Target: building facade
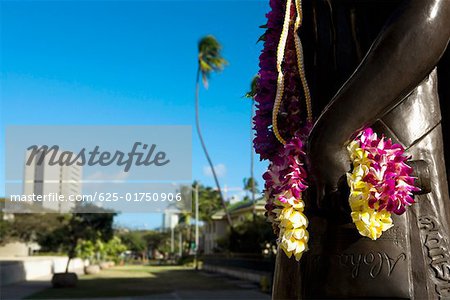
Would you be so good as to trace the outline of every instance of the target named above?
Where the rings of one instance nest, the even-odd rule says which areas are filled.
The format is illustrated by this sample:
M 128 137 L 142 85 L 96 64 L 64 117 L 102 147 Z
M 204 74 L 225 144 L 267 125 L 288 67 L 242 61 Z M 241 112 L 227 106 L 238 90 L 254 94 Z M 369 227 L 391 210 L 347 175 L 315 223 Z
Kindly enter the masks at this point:
M 50 164 L 50 152 L 41 159 L 42 151 L 35 155 L 29 163 L 28 162 L 33 151 L 27 150 L 25 160 L 23 195 L 61 195 L 67 200 L 71 197 L 73 200 L 75 196 L 80 196 L 82 191 L 82 167 L 76 164 L 65 165 L 55 164 Z M 75 207 L 75 201 L 43 201 L 34 203 L 37 205 L 41 205 L 43 209 L 61 212 L 67 212 Z M 54 154 L 58 155 L 62 151 L 58 151 Z
M 229 226 L 225 214 L 223 210 L 219 210 L 211 216 L 211 220 L 209 222 L 205 222 L 203 234 L 203 250 L 205 254 L 212 254 L 218 250 L 218 241 L 226 237 L 229 230 Z M 249 218 L 254 214 L 259 216 L 263 216 L 265 212 L 265 206 L 266 202 L 265 199 L 259 199 L 254 203 L 250 201 L 243 201 L 233 204 L 228 208 L 233 224 L 239 224 Z

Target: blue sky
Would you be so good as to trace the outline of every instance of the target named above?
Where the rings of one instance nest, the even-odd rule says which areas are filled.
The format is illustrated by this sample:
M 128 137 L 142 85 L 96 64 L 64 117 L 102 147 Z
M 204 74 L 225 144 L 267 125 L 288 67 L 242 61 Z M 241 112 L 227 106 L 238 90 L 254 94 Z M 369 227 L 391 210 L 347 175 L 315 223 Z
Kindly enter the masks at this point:
M 223 44 L 223 55 L 230 63 L 221 74 L 211 76 L 209 91 L 201 91 L 201 121 L 205 139 L 215 165 L 219 165 L 221 185 L 234 188 L 241 187 L 243 178 L 249 176 L 250 153 L 249 144 L 250 101 L 243 98 L 251 80 L 258 70 L 258 58 L 262 45 L 255 42 L 264 31 L 258 27 L 266 22 L 265 16 L 269 1 L 50 1 L 1 1 L 1 60 L 0 65 L 1 95 L 1 137 L 3 145 L 5 126 L 16 124 L 74 125 L 192 125 L 194 130 L 194 91 L 197 49 L 197 40 L 207 34 L 213 34 Z M 193 178 L 212 186 L 214 180 L 204 172 L 207 163 L 193 130 Z M 132 227 L 155 227 L 161 224 L 161 215 L 134 214 L 119 216 L 118 223 Z M 261 175 L 267 166 L 256 157 L 255 175 L 262 186 Z M 4 151 L 2 146 L 0 167 L 4 171 Z M 4 184 L 0 184 L 0 195 L 4 195 Z M 4 172 L 0 172 L 0 182 L 4 181 Z

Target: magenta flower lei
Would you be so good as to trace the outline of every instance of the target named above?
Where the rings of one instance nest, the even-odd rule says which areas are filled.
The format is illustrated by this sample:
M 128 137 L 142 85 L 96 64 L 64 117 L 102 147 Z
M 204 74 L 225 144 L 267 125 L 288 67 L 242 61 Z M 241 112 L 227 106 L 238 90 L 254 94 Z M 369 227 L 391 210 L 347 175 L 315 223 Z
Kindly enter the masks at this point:
M 312 126 L 312 115 L 310 97 L 303 65 L 303 50 L 298 34 L 302 16 L 301 0 L 270 0 L 271 11 L 266 15 L 268 19 L 264 47 L 260 57 L 260 68 L 255 99 L 257 107 L 254 123 L 256 134 L 253 146 L 262 159 L 270 160 L 269 168 L 264 175 L 267 216 L 271 222 L 278 237 L 277 241 L 279 248 L 285 252 L 288 257 L 294 256 L 298 261 L 308 249 L 309 234 L 307 230 L 308 220 L 304 214 L 305 204 L 303 200 L 303 194 L 307 188 L 307 173 L 304 166 L 306 160 L 304 145 Z M 351 189 L 349 200 L 352 211 L 351 216 L 358 230 L 362 235 L 375 239 L 392 226 L 391 212 L 397 214 L 403 213 L 406 207 L 413 203 L 412 192 L 417 191 L 413 184 L 412 170 L 406 163 L 407 158 L 402 147 L 383 137 L 380 139 L 368 128 L 360 134 L 348 147 L 354 166 L 353 172 L 348 174 L 348 182 Z M 304 99 L 299 98 L 303 93 Z
M 405 156 L 405 151 L 401 145 L 392 143 L 391 139 L 387 139 L 383 136 L 377 139 L 377 134 L 373 132 L 369 127 L 361 132 L 360 137 L 360 143 L 361 147 L 367 154 L 367 158 L 370 162 L 369 173 L 365 176 L 364 181 L 371 184 L 374 188 L 369 199 L 369 206 L 374 209 L 376 205 L 379 210 L 385 209 L 390 212 L 400 215 L 404 213 L 407 207 L 415 203 L 411 193 L 421 190 L 414 186 L 414 177 L 411 176 L 413 169 L 405 163 L 410 157 Z
M 265 183 L 266 206 L 268 219 L 272 222 L 279 246 L 289 258 L 293 255 L 298 261 L 307 249 L 309 235 L 307 230 L 308 220 L 303 213 L 305 205 L 303 201 L 303 193 L 307 188 L 306 178 L 307 174 L 304 165 L 305 158 L 304 143 L 311 127 L 311 114 L 309 100 L 309 92 L 303 70 L 303 57 L 301 43 L 297 35 L 297 31 L 301 22 L 301 5 L 300 0 L 270 0 L 272 11 L 267 14 L 268 20 L 264 48 L 260 57 L 260 67 L 257 93 L 255 98 L 257 105 L 257 110 L 254 119 L 256 134 L 254 141 L 254 146 L 261 159 L 267 159 L 271 162 L 267 171 L 263 176 Z M 305 105 L 300 98 L 302 91 L 305 95 Z M 289 21 L 295 18 L 295 23 Z
M 276 156 L 269 166 L 268 170 L 263 174 L 263 178 L 265 181 L 265 192 L 267 201 L 266 206 L 268 213 L 269 220 L 273 221 L 276 217 L 273 212 L 276 207 L 275 203 L 277 200 L 282 203 L 295 203 L 296 199 L 302 199 L 302 193 L 307 189 L 306 174 L 303 161 L 305 160 L 304 144 L 301 140 L 301 138 L 295 137 L 283 148 L 283 151 Z M 277 228 L 274 229 L 278 232 Z
M 276 155 L 282 151 L 283 145 L 278 142 L 273 132 L 272 121 L 272 115 L 277 87 L 277 77 L 278 73 L 276 64 L 277 48 L 283 25 L 283 16 L 286 9 L 286 5 L 284 1 L 276 0 L 270 0 L 270 5 L 272 9 L 267 15 L 267 29 L 265 33 L 265 37 L 264 48 L 260 56 L 260 65 L 259 78 L 257 83 L 258 89 L 255 99 L 257 108 L 254 120 L 254 128 L 256 132 L 256 136 L 254 140 L 254 148 L 262 160 L 267 159 L 271 161 Z M 286 49 L 284 55 L 284 91 L 283 98 L 280 109 L 279 128 L 280 134 L 286 138 L 309 134 L 308 130 L 311 126 L 310 122 L 306 121 L 306 113 L 305 106 L 300 98 L 302 91 L 297 63 L 297 54 L 294 41 L 293 26 L 290 26 L 286 44 Z M 291 15 L 294 11 L 294 4 L 293 3 L 291 9 Z
M 288 257 L 294 256 L 296 260 L 300 260 L 303 254 L 308 248 L 309 233 L 307 232 L 308 221 L 307 217 L 303 213 L 305 205 L 303 201 L 303 192 L 307 189 L 306 174 L 303 163 L 305 158 L 304 145 L 300 137 L 294 137 L 284 147 L 283 151 L 275 157 L 263 177 L 266 181 L 265 186 L 265 190 L 267 201 L 266 207 L 268 219 L 272 222 L 275 232 L 278 236 L 278 246 L 285 252 Z
M 353 171 L 347 174 L 347 179 L 350 189 L 349 203 L 352 210 L 352 219 L 360 233 L 375 240 L 381 236 L 382 232 L 392 227 L 391 213 L 399 215 L 403 214 L 408 206 L 414 203 L 412 195 L 421 189 L 414 186 L 414 179 L 412 175 L 413 169 L 405 163 L 409 158 L 401 145 L 392 143 L 391 139 L 387 139 L 383 136 L 379 139 L 372 129 L 368 128 L 359 133 L 355 139 L 349 144 L 347 148 L 353 163 Z

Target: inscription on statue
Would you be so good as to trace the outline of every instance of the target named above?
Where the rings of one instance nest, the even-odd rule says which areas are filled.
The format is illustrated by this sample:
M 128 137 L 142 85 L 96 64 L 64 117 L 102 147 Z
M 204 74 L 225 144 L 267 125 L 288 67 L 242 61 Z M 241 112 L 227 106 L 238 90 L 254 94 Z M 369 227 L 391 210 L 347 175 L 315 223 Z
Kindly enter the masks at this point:
M 364 254 L 358 254 L 356 253 L 339 255 L 339 259 L 340 263 L 350 268 L 352 278 L 357 278 L 361 273 L 361 266 L 366 265 L 369 267 L 368 274 L 373 280 L 383 272 L 388 276 L 392 274 L 399 261 L 405 261 L 407 257 L 405 253 L 401 253 L 395 257 L 391 257 L 385 252 L 369 252 Z
M 421 216 L 418 221 L 421 233 L 422 241 L 425 247 L 426 253 L 429 259 L 429 269 L 433 275 L 432 278 L 436 291 L 441 298 L 450 298 L 450 257 L 448 244 L 439 229 L 441 226 L 436 218 L 429 216 Z
M 398 226 L 394 226 L 384 233 L 379 239 L 380 240 L 384 240 L 392 242 L 395 245 L 399 247 L 406 247 L 406 233 Z

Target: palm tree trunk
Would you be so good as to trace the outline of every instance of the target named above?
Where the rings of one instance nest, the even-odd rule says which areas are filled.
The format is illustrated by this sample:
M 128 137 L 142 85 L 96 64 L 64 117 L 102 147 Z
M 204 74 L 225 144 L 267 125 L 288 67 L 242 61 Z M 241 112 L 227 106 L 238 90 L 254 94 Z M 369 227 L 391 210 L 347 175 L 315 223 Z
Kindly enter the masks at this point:
M 253 208 L 252 215 L 253 213 L 253 220 L 257 219 L 256 218 L 256 213 L 255 192 L 255 188 L 254 167 L 254 160 L 253 139 L 253 124 L 254 104 L 254 100 L 252 97 L 251 101 L 251 105 L 250 124 L 250 152 L 251 156 L 250 169 L 251 177 L 250 177 L 252 181 L 251 184 L 251 188 Z
M 195 106 L 196 118 L 196 127 L 197 131 L 203 150 L 211 169 L 214 179 L 216 186 L 218 190 L 222 205 L 227 218 L 227 222 L 232 230 L 232 222 L 231 217 L 227 209 L 226 205 L 218 179 L 213 164 L 206 147 L 201 131 L 200 127 L 199 112 L 199 102 L 200 80 L 200 67 L 197 71 L 196 84 Z

